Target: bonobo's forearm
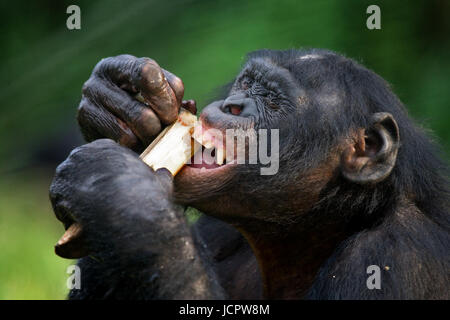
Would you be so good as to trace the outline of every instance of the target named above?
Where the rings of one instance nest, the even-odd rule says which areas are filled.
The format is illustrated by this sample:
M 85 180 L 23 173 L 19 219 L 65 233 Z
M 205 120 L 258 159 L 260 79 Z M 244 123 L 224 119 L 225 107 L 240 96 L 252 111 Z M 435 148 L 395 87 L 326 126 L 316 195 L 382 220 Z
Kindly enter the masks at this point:
M 81 290 L 71 290 L 69 297 L 73 299 L 216 299 L 225 298 L 213 274 L 208 274 L 193 243 L 190 231 L 185 221 L 182 207 L 175 207 L 166 215 L 171 217 L 167 219 L 162 219 L 156 225 L 149 222 L 123 218 L 123 228 L 118 228 L 117 232 L 112 239 L 104 239 L 104 235 L 87 229 L 89 244 L 99 240 L 94 248 L 95 253 L 91 256 L 79 260 L 78 264 L 81 269 Z M 102 228 L 108 229 L 114 227 L 104 224 Z

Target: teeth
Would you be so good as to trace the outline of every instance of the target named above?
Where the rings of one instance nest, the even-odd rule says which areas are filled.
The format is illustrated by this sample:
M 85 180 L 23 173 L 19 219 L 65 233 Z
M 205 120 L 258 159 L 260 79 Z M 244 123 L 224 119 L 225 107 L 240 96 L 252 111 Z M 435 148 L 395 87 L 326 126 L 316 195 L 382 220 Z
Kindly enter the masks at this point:
M 216 148 L 216 163 L 219 165 L 223 165 L 225 160 L 225 153 L 223 148 Z
M 192 137 L 198 142 L 206 148 L 209 149 L 214 148 L 213 138 L 212 136 L 208 134 L 208 132 L 204 130 L 202 124 L 200 123 L 195 126 L 194 131 Z
M 177 120 L 171 125 L 164 129 L 152 143 L 147 148 L 140 157 L 144 162 L 155 170 L 163 167 L 168 169 L 175 176 L 183 166 L 194 156 L 194 162 L 199 160 L 196 152 L 201 150 L 201 144 L 210 151 L 210 156 L 214 150 L 210 150 L 215 148 L 215 158 L 208 161 L 214 162 L 219 166 L 224 164 L 226 159 L 226 153 L 224 147 L 217 144 L 222 142 L 218 134 L 214 134 L 212 130 L 205 130 L 202 124 L 198 122 L 196 116 L 183 109 L 182 109 Z M 201 152 L 199 156 L 204 156 Z
M 207 141 L 203 140 L 201 144 L 207 149 L 213 149 L 214 147 L 214 146 L 213 142 L 209 141 Z
M 211 130 L 205 130 L 200 121 L 195 127 L 192 138 L 202 145 L 207 149 L 215 149 L 215 160 L 216 164 L 221 165 L 225 164 L 226 157 L 226 153 L 223 147 L 224 146 L 220 146 L 222 138 L 217 138 L 213 133 L 212 135 Z

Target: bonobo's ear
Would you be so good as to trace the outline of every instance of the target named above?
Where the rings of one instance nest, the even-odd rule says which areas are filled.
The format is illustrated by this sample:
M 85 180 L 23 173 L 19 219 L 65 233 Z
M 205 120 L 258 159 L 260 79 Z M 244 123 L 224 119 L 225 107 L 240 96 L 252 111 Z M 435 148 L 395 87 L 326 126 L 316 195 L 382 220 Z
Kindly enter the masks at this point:
M 353 182 L 364 184 L 376 183 L 382 181 L 391 173 L 396 161 L 399 144 L 399 130 L 396 122 L 391 114 L 383 112 L 373 114 L 371 120 L 371 124 L 369 128 L 360 130 L 357 135 L 357 141 L 348 146 L 342 153 L 341 162 L 341 171 L 344 177 Z

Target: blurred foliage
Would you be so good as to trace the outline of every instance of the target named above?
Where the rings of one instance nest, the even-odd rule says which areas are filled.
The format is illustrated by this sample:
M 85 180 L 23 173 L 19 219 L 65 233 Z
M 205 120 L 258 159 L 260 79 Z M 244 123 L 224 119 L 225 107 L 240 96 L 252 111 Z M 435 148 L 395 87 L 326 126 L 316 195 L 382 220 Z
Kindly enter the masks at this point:
M 75 112 L 80 99 L 81 87 L 100 58 L 124 53 L 152 57 L 162 66 L 181 77 L 185 84 L 187 98 L 195 98 L 201 108 L 211 99 L 215 89 L 232 78 L 238 70 L 247 52 L 262 48 L 320 47 L 334 50 L 356 59 L 385 78 L 416 119 L 434 131 L 448 153 L 450 149 L 450 95 L 448 88 L 450 77 L 450 1 L 442 0 L 395 1 L 325 0 L 308 1 L 180 0 L 162 1 L 140 0 L 59 1 L 42 0 L 38 1 L 3 1 L 0 5 L 1 40 L 0 61 L 0 172 L 17 172 L 7 178 L 0 177 L 0 198 L 1 246 L 6 249 L 0 255 L 0 298 L 60 298 L 59 283 L 65 279 L 64 261 L 53 256 L 50 249 L 62 229 L 52 216 L 46 195 L 48 185 L 34 184 L 35 176 L 17 173 L 27 167 L 32 170 L 42 152 L 55 162 L 64 158 L 69 150 L 81 142 L 76 130 Z M 66 27 L 66 7 L 77 3 L 81 8 L 81 30 L 68 31 Z M 381 7 L 381 30 L 367 30 L 366 25 L 366 7 L 375 3 Z
M 51 207 L 48 197 L 48 190 L 51 174 L 45 171 L 35 170 L 12 175 L 3 176 L 0 185 L 0 246 L 1 250 L 0 257 L 0 299 L 63 299 L 67 293 L 66 282 L 68 275 L 66 271 L 67 266 L 73 262 L 59 258 L 54 254 L 53 247 L 57 240 L 62 235 L 64 228 L 52 218 Z
M 197 99 L 200 107 L 207 102 L 215 88 L 232 79 L 247 52 L 261 48 L 324 47 L 343 53 L 360 61 L 387 79 L 415 117 L 435 130 L 449 151 L 450 129 L 448 125 L 450 98 L 447 88 L 450 78 L 449 40 L 450 24 L 448 17 L 450 13 L 450 3 L 444 0 L 399 2 L 377 1 L 382 13 L 382 30 L 370 30 L 366 29 L 366 7 L 374 1 L 245 1 L 222 0 L 214 1 L 191 1 L 187 0 L 157 1 L 142 0 L 60 1 L 4 1 L 0 7 L 2 26 L 0 79 L 3 84 L 0 90 L 1 107 L 0 122 L 1 167 L 19 165 L 31 157 L 24 150 L 51 140 L 67 128 L 68 123 L 74 125 L 74 114 L 80 98 L 81 85 L 88 77 L 92 69 L 101 58 L 124 53 L 151 57 L 183 79 L 186 87 L 186 97 Z M 82 8 L 82 30 L 67 30 L 65 8 L 75 2 Z

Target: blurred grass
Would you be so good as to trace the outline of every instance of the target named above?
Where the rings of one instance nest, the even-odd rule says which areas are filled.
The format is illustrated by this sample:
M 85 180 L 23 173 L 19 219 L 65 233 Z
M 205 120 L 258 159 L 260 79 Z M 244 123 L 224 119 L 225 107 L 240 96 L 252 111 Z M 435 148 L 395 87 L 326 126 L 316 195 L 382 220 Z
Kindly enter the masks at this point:
M 54 217 L 48 197 L 49 176 L 51 176 L 48 171 L 33 170 L 33 172 L 26 172 L 4 176 L 0 181 L 0 299 L 64 299 L 68 291 L 65 282 L 67 278 L 66 269 L 69 264 L 74 263 L 69 260 L 64 260 L 56 256 L 53 251 L 53 246 L 62 234 L 64 230 L 62 226 Z

